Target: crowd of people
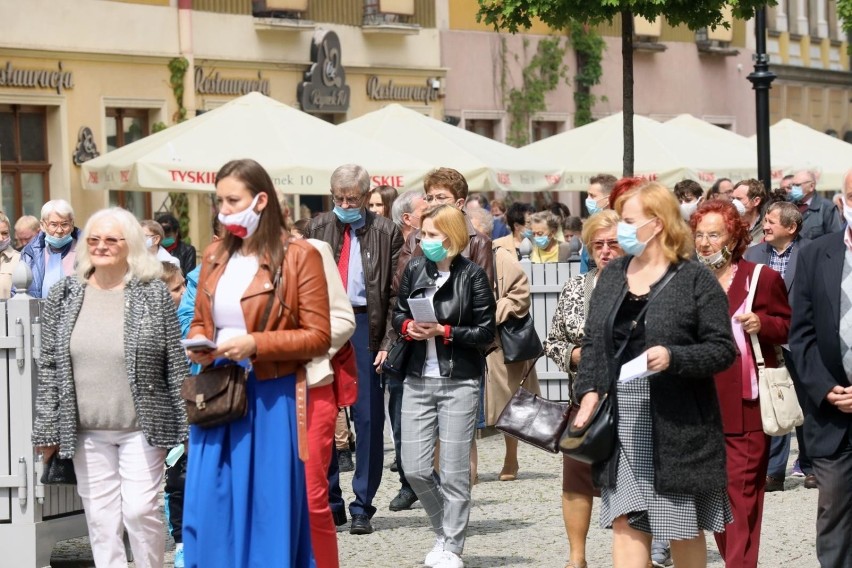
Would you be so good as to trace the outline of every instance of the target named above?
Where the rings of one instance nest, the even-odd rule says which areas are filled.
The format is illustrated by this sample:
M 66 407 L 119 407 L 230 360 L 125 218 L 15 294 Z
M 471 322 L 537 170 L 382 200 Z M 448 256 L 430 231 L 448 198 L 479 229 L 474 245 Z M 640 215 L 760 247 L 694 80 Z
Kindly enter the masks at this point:
M 422 191 L 370 186 L 370 176 L 361 165 L 343 164 L 330 177 L 331 210 L 293 223 L 286 201 L 261 165 L 246 158 L 226 163 L 217 174 L 213 240 L 198 257 L 172 214 L 141 221 L 119 207 L 98 211 L 78 229 L 70 203 L 57 199 L 42 206 L 41 219 L 0 217 L 0 298 L 24 292 L 45 301 L 33 444 L 44 459 L 72 459 L 97 567 L 124 566 L 123 532 L 127 532 L 137 567 L 162 567 L 165 545 L 157 498 L 165 482 L 166 521 L 177 546 L 174 565 L 206 568 L 265 565 L 338 568 L 337 528 L 370 535 L 383 473 L 385 421 L 392 427 L 399 490 L 387 508 L 400 512 L 420 501 L 436 541 L 422 556 L 426 567 L 461 568 L 477 470 L 476 430 L 493 425 L 519 386 L 541 394 L 532 361 L 505 361 L 500 327 L 531 312 L 530 283 L 521 263 L 577 262 L 581 273 L 564 283 L 542 352 L 568 375 L 572 428 L 584 428 L 603 398 L 610 399 L 616 419 L 616 442 L 609 456 L 591 465 L 563 456 L 562 497 L 568 568 L 586 568 L 586 541 L 598 497 L 601 527 L 613 529 L 612 564 L 619 568 L 655 566 L 702 567 L 707 563 L 706 531 L 711 531 L 727 567 L 754 568 L 758 562 L 764 493 L 783 490 L 792 435 L 771 437 L 763 432 L 755 344 L 766 368 L 788 368 L 806 419 L 797 432 L 799 456 L 790 474 L 805 476 L 805 488 L 819 489 L 816 549 L 822 567 L 852 567 L 852 229 L 852 170 L 838 202 L 817 195 L 817 175 L 806 170 L 787 177 L 771 192 L 759 180 L 719 180 L 708 190 L 687 179 L 670 189 L 659 183 L 602 174 L 591 178 L 582 220 L 558 202 L 539 207 L 472 194 L 463 175 L 447 167 L 429 172 Z M 244 369 L 246 405 L 244 415 L 214 426 L 188 425 L 182 386 L 189 374 L 222 367 Z M 516 439 L 506 435 L 500 482 L 523 476 Z M 34 275 L 27 291 L 16 290 L 10 276 L 20 262 Z M 358 398 L 346 409 L 338 398 L 348 377 Z M 643 358 L 647 372 L 625 377 L 622 367 Z M 341 485 L 341 471 L 353 471 L 351 488 Z M 210 341 L 182 348 L 180 338 Z

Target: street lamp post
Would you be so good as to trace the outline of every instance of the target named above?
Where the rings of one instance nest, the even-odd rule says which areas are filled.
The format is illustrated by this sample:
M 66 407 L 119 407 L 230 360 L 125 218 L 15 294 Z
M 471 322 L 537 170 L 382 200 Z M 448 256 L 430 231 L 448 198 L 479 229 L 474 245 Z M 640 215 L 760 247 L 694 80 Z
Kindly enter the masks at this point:
M 769 70 L 769 59 L 766 53 L 766 12 L 765 7 L 756 8 L 755 21 L 756 49 L 754 56 L 754 71 L 748 75 L 747 79 L 752 83 L 755 91 L 756 108 L 757 144 L 758 177 L 763 183 L 767 191 L 771 190 L 771 164 L 769 122 L 769 90 L 776 75 Z

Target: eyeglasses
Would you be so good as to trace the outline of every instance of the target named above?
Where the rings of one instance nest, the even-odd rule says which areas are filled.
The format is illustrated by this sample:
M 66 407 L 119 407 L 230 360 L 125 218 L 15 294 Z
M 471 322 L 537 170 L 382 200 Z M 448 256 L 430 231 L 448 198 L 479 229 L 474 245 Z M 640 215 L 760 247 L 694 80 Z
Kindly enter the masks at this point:
M 453 195 L 439 195 L 435 196 L 431 195 L 428 195 L 423 198 L 427 203 L 431 203 L 434 201 L 442 204 L 453 201 Z
M 710 243 L 717 244 L 725 235 L 717 233 L 695 233 L 694 239 L 696 243 L 703 240 L 706 238 Z
M 619 250 L 621 249 L 619 242 L 615 239 L 610 240 L 600 240 L 592 241 L 592 248 L 597 251 L 600 251 L 607 247 L 610 249 Z
M 124 238 L 112 237 L 111 236 L 105 237 L 90 236 L 86 239 L 87 243 L 90 247 L 97 247 L 102 241 L 108 248 L 113 248 L 118 246 L 120 241 L 124 241 Z
M 359 206 L 362 200 L 363 200 L 363 196 L 353 197 L 342 197 L 336 196 L 332 193 L 332 200 L 334 204 L 339 206 L 344 204 L 352 206 Z
M 59 223 L 55 222 L 50 222 L 46 223 L 47 228 L 52 231 L 55 231 L 60 228 L 64 231 L 70 230 L 73 226 L 73 223 L 69 221 L 64 221 Z

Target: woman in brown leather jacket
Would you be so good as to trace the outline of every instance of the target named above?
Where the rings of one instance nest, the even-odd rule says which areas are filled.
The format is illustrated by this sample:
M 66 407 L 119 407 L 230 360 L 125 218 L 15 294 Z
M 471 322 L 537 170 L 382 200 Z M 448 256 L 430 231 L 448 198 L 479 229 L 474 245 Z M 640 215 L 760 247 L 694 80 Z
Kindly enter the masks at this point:
M 187 567 L 280 566 L 307 567 L 313 564 L 303 460 L 307 459 L 305 362 L 328 351 L 330 344 L 329 302 L 321 255 L 308 243 L 290 240 L 281 223 L 281 212 L 270 176 L 258 163 L 247 159 L 228 162 L 216 175 L 216 193 L 220 221 L 228 233 L 204 251 L 193 320 L 188 337 L 211 339 L 217 348 L 206 351 L 187 351 L 188 358 L 202 365 L 236 362 L 251 369 L 247 385 L 248 411 L 242 419 L 211 428 L 191 426 L 184 515 L 185 562 Z

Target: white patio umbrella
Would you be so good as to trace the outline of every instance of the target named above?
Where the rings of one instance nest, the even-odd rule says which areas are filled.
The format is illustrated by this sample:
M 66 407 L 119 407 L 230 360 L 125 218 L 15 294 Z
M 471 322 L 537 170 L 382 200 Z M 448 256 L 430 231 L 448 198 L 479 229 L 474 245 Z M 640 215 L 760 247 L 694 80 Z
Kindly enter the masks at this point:
M 267 169 L 277 189 L 292 194 L 326 194 L 329 190 L 329 176 L 336 167 L 345 163 L 356 163 L 366 168 L 375 184 L 386 184 L 404 189 L 421 185 L 424 175 L 431 169 L 431 165 L 413 156 L 350 132 L 338 129 L 329 123 L 256 92 L 235 99 L 218 108 L 84 163 L 82 167 L 83 187 L 92 190 L 193 191 L 213 192 L 215 174 L 228 160 L 252 157 Z
M 852 144 L 843 141 L 823 133 L 790 119 L 783 119 L 770 127 L 770 149 L 772 157 L 773 179 L 780 178 L 783 173 L 794 173 L 799 170 L 807 169 L 814 171 L 818 178 L 817 185 L 818 190 L 839 190 L 843 188 L 845 174 L 852 168 Z M 756 141 L 754 135 L 751 140 Z
M 383 143 L 423 159 L 434 167 L 449 167 L 457 170 L 464 175 L 472 192 L 493 190 L 530 192 L 561 189 L 562 167 L 558 161 L 542 159 L 529 154 L 521 153 L 518 149 L 432 118 L 397 104 L 390 104 L 383 108 L 338 125 L 337 129 L 355 133 Z

